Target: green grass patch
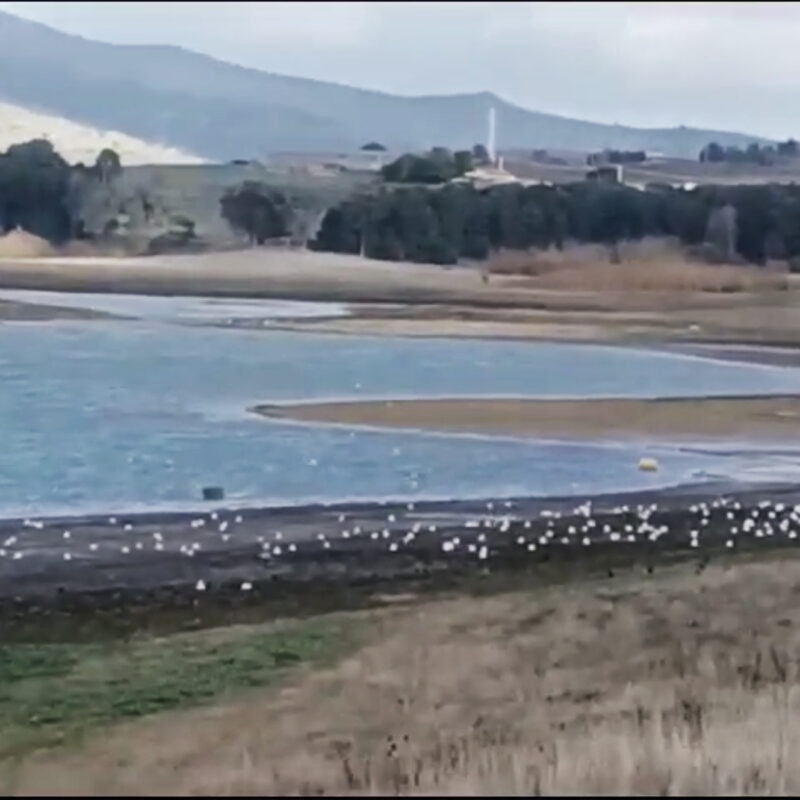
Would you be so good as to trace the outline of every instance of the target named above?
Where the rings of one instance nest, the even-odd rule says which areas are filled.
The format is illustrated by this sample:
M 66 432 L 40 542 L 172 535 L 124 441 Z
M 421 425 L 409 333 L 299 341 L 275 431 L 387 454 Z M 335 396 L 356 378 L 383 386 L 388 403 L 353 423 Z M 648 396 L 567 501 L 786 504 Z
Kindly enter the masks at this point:
M 68 742 L 99 725 L 209 702 L 248 688 L 266 686 L 283 677 L 291 668 L 328 662 L 354 642 L 355 629 L 336 616 L 291 623 L 235 627 L 177 634 L 169 637 L 132 639 L 126 642 L 78 644 L 13 644 L 0 647 L 0 759 L 21 755 L 34 748 Z

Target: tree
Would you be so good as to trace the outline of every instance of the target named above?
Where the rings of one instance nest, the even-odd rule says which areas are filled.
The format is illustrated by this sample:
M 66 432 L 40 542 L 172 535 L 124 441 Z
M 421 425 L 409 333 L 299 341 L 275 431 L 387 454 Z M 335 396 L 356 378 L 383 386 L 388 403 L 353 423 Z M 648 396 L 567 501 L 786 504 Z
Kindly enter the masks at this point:
M 472 147 L 472 154 L 476 164 L 487 164 L 489 161 L 489 154 L 487 148 L 482 144 L 478 143 Z
M 791 138 L 784 142 L 777 144 L 777 153 L 782 156 L 794 158 L 800 154 L 800 149 L 796 140 Z
M 725 151 L 721 145 L 716 142 L 711 142 L 701 151 L 700 158 L 701 162 L 719 163 L 725 160 Z
M 118 154 L 113 150 L 109 148 L 104 148 L 98 155 L 94 166 L 94 170 L 102 183 L 109 183 L 122 172 L 121 160 Z
M 0 227 L 4 232 L 18 227 L 54 243 L 60 243 L 70 238 L 75 228 L 73 221 L 74 214 L 71 179 L 72 171 L 69 165 L 54 149 L 48 140 L 32 140 L 27 142 L 10 146 L 4 154 L 0 155 Z
M 453 155 L 453 162 L 455 171 L 458 176 L 463 175 L 473 169 L 473 154 L 469 151 L 456 151 Z
M 730 204 L 713 209 L 709 216 L 705 238 L 706 243 L 712 245 L 719 256 L 723 261 L 728 263 L 734 260 L 736 251 L 737 229 L 737 215 L 736 208 Z
M 361 149 L 362 151 L 373 152 L 384 152 L 388 149 L 379 142 L 371 141 L 362 146 Z
M 251 244 L 262 245 L 268 239 L 288 236 L 292 214 L 292 210 L 285 196 L 281 193 L 255 181 L 246 181 L 240 186 L 227 190 L 220 200 L 221 215 L 234 229 L 246 234 Z
M 432 184 L 447 182 L 457 175 L 452 155 L 444 149 L 436 149 L 426 156 L 420 156 L 412 154 L 404 154 L 394 161 L 382 167 L 381 172 L 384 181 L 391 183 L 409 183 Z

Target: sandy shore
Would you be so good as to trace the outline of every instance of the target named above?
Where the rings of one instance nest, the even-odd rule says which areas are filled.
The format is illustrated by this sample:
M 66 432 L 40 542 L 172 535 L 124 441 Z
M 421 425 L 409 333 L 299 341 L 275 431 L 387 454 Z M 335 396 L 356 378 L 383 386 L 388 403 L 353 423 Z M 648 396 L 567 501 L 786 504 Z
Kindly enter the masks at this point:
M 429 429 L 441 431 L 562 438 L 640 439 L 644 438 L 729 439 L 735 438 L 779 442 L 800 440 L 800 397 L 773 397 L 688 398 L 647 400 L 630 399 L 544 400 L 505 400 L 451 399 L 313 403 L 281 406 L 261 405 L 253 410 L 270 418 L 411 429 Z

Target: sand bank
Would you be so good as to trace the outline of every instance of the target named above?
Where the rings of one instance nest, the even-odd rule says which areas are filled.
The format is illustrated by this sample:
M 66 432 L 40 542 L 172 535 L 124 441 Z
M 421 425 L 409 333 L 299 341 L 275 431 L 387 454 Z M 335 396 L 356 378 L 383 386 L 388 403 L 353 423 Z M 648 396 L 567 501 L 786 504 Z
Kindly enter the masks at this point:
M 253 410 L 271 418 L 398 428 L 558 438 L 631 439 L 754 439 L 784 442 L 800 439 L 800 397 L 747 397 L 656 399 L 519 400 L 451 399 L 313 403 L 282 406 L 262 405 Z

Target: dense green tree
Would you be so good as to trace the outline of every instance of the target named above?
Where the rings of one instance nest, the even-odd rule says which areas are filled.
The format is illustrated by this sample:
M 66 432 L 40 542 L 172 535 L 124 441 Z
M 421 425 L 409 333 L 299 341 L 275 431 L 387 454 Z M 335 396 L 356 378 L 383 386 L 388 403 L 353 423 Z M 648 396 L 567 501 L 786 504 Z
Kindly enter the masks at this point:
M 71 167 L 54 149 L 51 143 L 45 140 L 33 140 L 25 143 L 13 145 L 0 157 L 0 223 L 4 232 L 18 227 L 55 243 L 61 243 L 69 238 L 74 228 L 70 203 Z
M 625 186 L 586 181 L 562 186 L 537 186 L 503 185 L 479 191 L 469 184 L 451 183 L 441 187 L 410 187 L 382 190 L 328 210 L 313 248 L 343 252 L 362 252 L 375 258 L 451 263 L 459 258 L 484 260 L 493 250 L 562 247 L 566 240 L 605 244 L 614 248 L 618 242 L 652 236 L 675 237 L 686 245 L 711 244 L 722 260 L 744 259 L 757 264 L 768 258 L 800 257 L 800 186 L 703 186 L 690 190 L 659 186 L 645 192 Z M 729 207 L 722 217 L 714 210 Z M 736 224 L 730 225 L 731 211 Z
M 251 243 L 260 245 L 269 239 L 288 236 L 293 211 L 287 199 L 282 193 L 255 181 L 246 181 L 239 186 L 227 190 L 220 200 L 221 214 L 234 229 L 247 235 Z

